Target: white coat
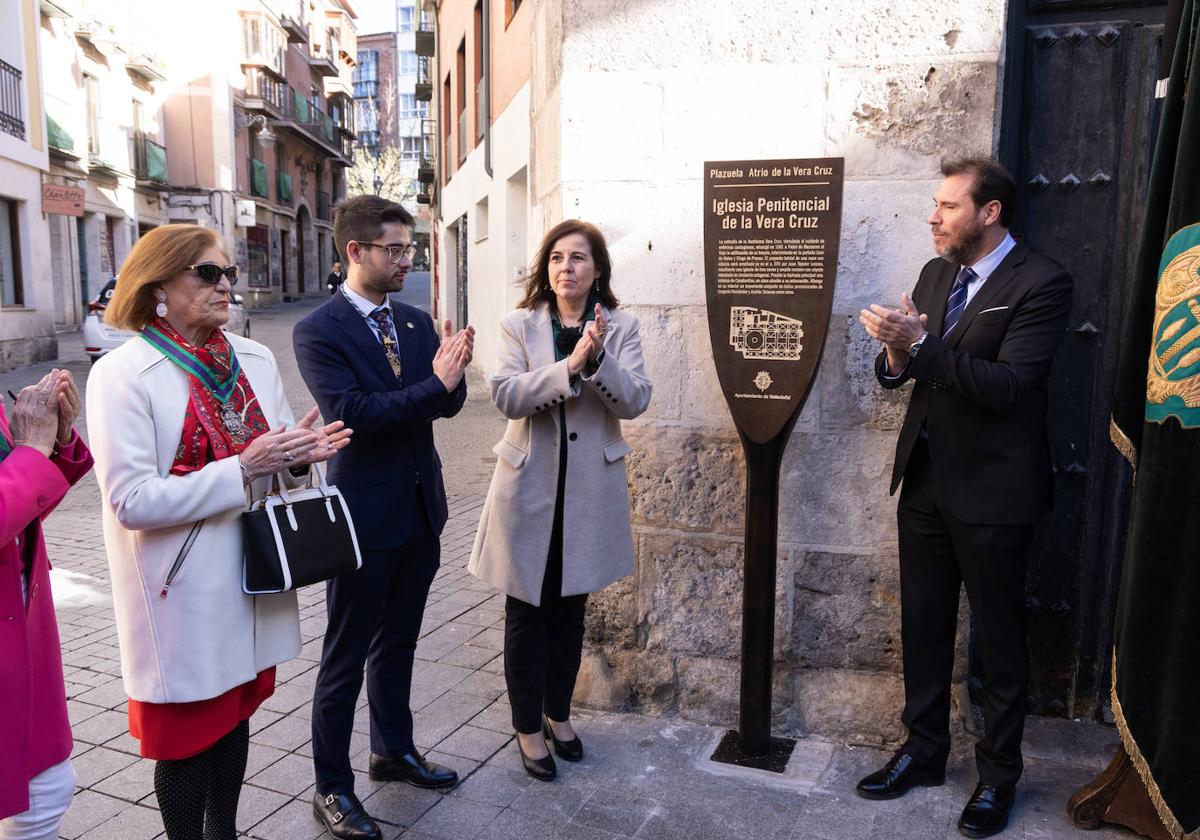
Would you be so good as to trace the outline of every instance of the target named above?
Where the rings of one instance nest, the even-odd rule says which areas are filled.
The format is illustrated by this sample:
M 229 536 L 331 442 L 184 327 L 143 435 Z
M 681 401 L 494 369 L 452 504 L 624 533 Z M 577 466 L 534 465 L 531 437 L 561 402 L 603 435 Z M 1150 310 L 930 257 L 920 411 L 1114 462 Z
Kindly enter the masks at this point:
M 185 476 L 169 475 L 180 440 L 189 394 L 187 375 L 146 341 L 135 337 L 97 361 L 88 377 L 87 422 L 102 498 L 104 538 L 109 562 L 124 685 L 129 698 L 149 703 L 180 703 L 212 698 L 255 678 L 260 671 L 297 657 L 301 646 L 296 593 L 252 597 L 242 593 L 242 535 L 239 517 L 248 502 L 236 457 L 223 458 Z M 266 346 L 226 333 L 270 426 L 295 423 L 274 358 Z M 206 519 L 165 599 L 159 593 L 193 523 Z M 256 495 L 265 491 L 266 478 L 256 482 Z
M 633 572 L 633 548 L 624 457 L 631 449 L 622 436 L 619 420 L 636 418 L 648 408 L 652 387 L 645 373 L 637 318 L 620 310 L 604 313 L 610 325 L 604 340 L 604 359 L 594 375 L 570 377 L 566 360 L 556 362 L 549 308 L 543 303 L 533 309 L 513 311 L 502 320 L 497 365 L 489 380 L 494 403 L 509 420 L 503 439 L 492 449 L 499 458 L 485 502 L 468 571 L 505 593 L 535 606 L 539 603 L 552 531 L 559 465 L 559 406 L 564 403 L 568 437 L 568 456 L 564 498 L 563 597 L 596 591 Z

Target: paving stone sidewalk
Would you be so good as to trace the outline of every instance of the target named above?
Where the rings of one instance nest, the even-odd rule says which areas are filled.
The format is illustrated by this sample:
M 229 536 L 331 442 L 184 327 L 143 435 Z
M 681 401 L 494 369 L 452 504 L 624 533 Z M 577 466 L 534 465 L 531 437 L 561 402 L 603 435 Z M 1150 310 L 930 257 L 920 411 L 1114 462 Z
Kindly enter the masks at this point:
M 813 739 L 802 741 L 796 750 L 808 764 L 808 780 L 799 791 L 713 773 L 704 761 L 722 730 L 685 721 L 579 710 L 576 721 L 588 755 L 579 765 L 559 762 L 560 778 L 551 785 L 534 781 L 520 769 L 505 692 L 502 661 L 503 597 L 469 576 L 466 567 L 491 466 L 490 447 L 502 428 L 480 382 L 472 380 L 472 395 L 460 419 L 439 424 L 438 441 L 447 469 L 451 514 L 443 538 L 443 564 L 430 593 L 417 652 L 412 701 L 417 745 L 433 760 L 455 767 L 464 781 L 450 793 L 422 791 L 400 783 L 374 783 L 367 779 L 368 725 L 365 696 L 361 697 L 351 749 L 359 796 L 392 838 L 456 840 L 611 840 L 615 838 L 799 840 L 870 838 L 956 838 L 955 821 L 976 780 L 967 744 L 957 745 L 945 787 L 919 790 L 891 803 L 864 802 L 853 794 L 854 781 L 886 760 L 885 753 Z M 95 480 L 89 474 L 46 522 L 73 729 L 78 790 L 60 833 L 65 840 L 137 840 L 164 837 L 153 791 L 153 763 L 140 758 L 128 730 Z M 251 751 L 237 821 L 240 835 L 264 840 L 314 840 L 324 834 L 311 812 L 312 786 L 310 704 L 325 623 L 323 588 L 311 587 L 299 593 L 304 645 L 299 658 L 278 668 L 278 689 L 251 721 Z M 1031 718 L 1026 741 L 1027 768 L 1008 838 L 1135 837 L 1125 831 L 1076 832 L 1063 809 L 1069 794 L 1103 767 L 1116 740 L 1112 729 L 1094 724 Z M 314 304 L 303 303 L 255 313 L 256 337 L 273 348 L 280 360 L 289 397 L 298 413 L 311 403 L 290 359 L 289 327 Z M 87 366 L 73 335 L 63 336 L 60 357 L 86 387 Z M 19 387 L 37 379 L 48 364 L 0 375 L 0 388 Z

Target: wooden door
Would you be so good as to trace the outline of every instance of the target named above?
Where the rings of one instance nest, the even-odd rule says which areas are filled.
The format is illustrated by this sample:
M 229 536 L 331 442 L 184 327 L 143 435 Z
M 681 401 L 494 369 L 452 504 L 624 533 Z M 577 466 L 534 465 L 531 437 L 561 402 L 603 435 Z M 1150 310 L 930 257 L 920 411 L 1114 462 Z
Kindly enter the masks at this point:
M 1114 604 L 1120 573 L 1129 477 L 1123 461 L 1109 442 L 1108 429 L 1123 302 L 1136 255 L 1156 111 L 1153 94 L 1166 2 L 1100 3 L 1081 0 L 1015 0 L 1010 4 L 1001 157 L 1013 172 L 1021 192 L 1014 233 L 1064 265 L 1074 276 L 1074 303 L 1068 331 L 1052 373 L 1049 428 L 1055 476 L 1055 508 L 1039 528 L 1027 583 L 1032 671 L 1031 712 L 1059 716 L 1092 716 L 1107 702 Z

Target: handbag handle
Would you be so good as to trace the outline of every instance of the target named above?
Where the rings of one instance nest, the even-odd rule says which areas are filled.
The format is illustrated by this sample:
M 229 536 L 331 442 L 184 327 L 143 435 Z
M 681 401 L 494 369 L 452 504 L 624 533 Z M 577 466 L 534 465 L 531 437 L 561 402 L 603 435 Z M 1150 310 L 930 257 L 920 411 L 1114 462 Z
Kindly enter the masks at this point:
M 313 488 L 313 477 L 316 476 L 317 482 L 316 486 L 324 497 L 333 494 L 326 480 L 324 472 L 320 463 L 312 463 L 310 467 L 306 488 Z M 272 474 L 272 481 L 278 483 L 279 493 L 285 504 L 292 504 L 292 500 L 282 473 Z

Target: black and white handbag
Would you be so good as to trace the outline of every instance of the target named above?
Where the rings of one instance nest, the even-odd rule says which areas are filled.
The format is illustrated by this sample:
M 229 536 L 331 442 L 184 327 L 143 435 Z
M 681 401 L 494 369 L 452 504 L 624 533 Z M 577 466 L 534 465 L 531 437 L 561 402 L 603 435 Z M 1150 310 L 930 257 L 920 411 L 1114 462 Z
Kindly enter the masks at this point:
M 250 596 L 284 592 L 356 571 L 363 564 L 352 520 L 346 502 L 336 487 L 328 484 L 319 463 L 310 467 L 308 487 L 289 490 L 278 477 L 272 477 L 279 493 L 270 492 L 242 515 L 244 542 L 243 591 Z

